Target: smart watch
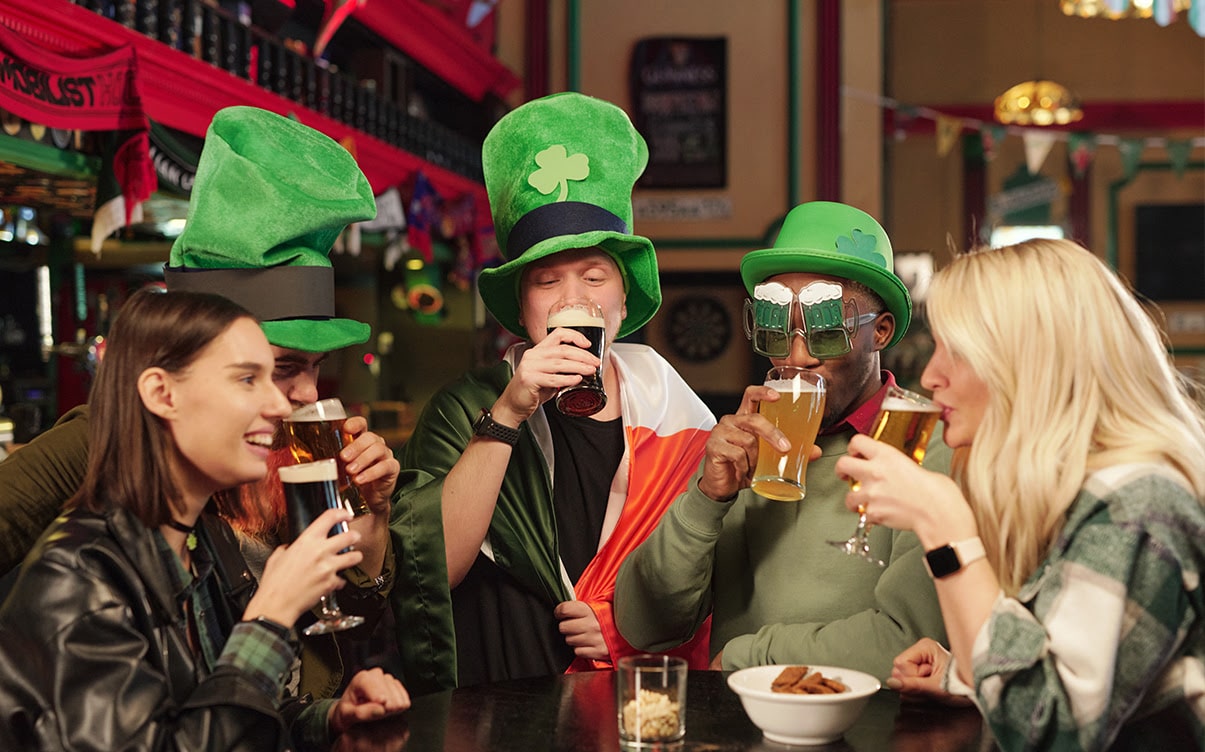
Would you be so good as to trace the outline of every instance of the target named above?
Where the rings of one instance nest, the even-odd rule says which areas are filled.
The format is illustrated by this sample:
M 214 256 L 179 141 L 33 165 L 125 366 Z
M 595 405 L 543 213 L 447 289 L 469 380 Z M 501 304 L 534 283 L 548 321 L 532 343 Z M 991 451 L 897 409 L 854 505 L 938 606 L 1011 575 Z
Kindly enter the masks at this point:
M 518 429 L 502 425 L 494 420 L 488 408 L 482 408 L 479 416 L 473 425 L 473 433 L 478 436 L 488 437 L 502 442 L 512 447 L 517 444 L 520 434 Z
M 985 557 L 985 549 L 979 537 L 974 537 L 950 543 L 925 552 L 925 564 L 931 576 L 936 579 L 943 578 L 956 572 L 974 562 Z

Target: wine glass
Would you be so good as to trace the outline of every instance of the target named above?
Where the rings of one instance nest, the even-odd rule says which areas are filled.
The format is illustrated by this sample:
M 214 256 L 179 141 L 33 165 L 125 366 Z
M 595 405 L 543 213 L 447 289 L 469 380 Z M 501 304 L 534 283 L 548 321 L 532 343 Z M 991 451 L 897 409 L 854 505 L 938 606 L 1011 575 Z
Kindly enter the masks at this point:
M 338 470 L 336 461 L 330 458 L 296 465 L 282 466 L 278 470 L 285 492 L 288 535 L 290 543 L 327 509 L 347 507 L 340 495 L 337 484 Z M 305 635 L 322 634 L 350 629 L 365 623 L 363 617 L 342 612 L 333 592 L 321 596 L 319 604 L 319 620 L 302 631 Z M 348 530 L 347 522 L 341 522 L 328 532 L 328 537 Z
M 899 449 L 919 464 L 923 461 L 931 437 L 940 416 L 940 408 L 926 397 L 894 385 L 889 388 L 868 434 L 872 438 Z M 868 522 L 865 507 L 860 505 L 858 509 L 859 517 L 857 528 L 848 540 L 827 542 L 850 555 L 856 555 L 880 567 L 885 567 L 887 563 L 872 555 L 868 534 L 871 526 Z M 851 490 L 858 491 L 859 483 L 855 480 L 851 480 Z

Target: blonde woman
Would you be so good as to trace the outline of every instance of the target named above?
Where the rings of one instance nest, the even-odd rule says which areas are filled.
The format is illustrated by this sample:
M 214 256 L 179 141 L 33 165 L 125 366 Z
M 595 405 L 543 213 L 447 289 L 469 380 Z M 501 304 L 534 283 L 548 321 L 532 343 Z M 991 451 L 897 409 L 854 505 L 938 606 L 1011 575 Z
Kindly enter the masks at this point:
M 1001 749 L 1205 749 L 1205 604 L 1200 581 L 1205 555 L 1205 420 L 1170 362 L 1160 330 L 1122 282 L 1093 254 L 1072 242 L 1042 240 L 961 255 L 934 278 L 928 314 L 937 346 L 921 380 L 942 408 L 945 441 L 955 450 L 954 479 L 921 469 L 900 453 L 865 436 L 855 437 L 836 471 L 862 483 L 846 500 L 850 510 L 866 504 L 872 523 L 915 531 L 926 549 L 950 643 L 950 653 L 926 640 L 897 657 L 889 687 L 927 696 L 967 695 L 980 707 Z

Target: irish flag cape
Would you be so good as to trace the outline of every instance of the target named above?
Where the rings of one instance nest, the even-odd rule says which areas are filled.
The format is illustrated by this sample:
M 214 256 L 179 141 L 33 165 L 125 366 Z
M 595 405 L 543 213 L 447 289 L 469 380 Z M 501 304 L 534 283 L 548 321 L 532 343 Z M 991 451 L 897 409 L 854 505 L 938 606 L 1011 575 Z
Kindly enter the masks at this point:
M 513 451 L 488 534 L 486 550 L 493 560 L 553 606 L 572 598 L 587 602 L 597 615 L 613 659 L 636 651 L 616 631 L 612 613 L 615 576 L 625 556 L 647 537 L 674 498 L 681 493 L 698 466 L 714 417 L 669 364 L 647 346 L 619 343 L 612 347 L 610 356 L 620 378 L 626 451 L 614 481 L 600 549 L 575 586 L 566 580 L 557 549 L 551 486 L 552 446 L 546 419 L 540 411 L 522 426 L 520 441 Z M 491 407 L 505 387 L 526 345 L 517 345 L 498 366 L 475 371 L 436 395 L 425 409 L 402 455 L 402 470 L 390 525 L 399 567 L 392 597 L 405 683 L 418 694 L 455 686 L 457 671 L 451 599 L 448 586 L 440 504 L 442 482 L 472 437 L 472 424 L 483 407 Z M 702 628 L 694 640 L 674 652 L 690 657 L 694 668 L 706 668 L 708 628 Z M 577 660 L 569 670 L 610 667 L 610 663 Z

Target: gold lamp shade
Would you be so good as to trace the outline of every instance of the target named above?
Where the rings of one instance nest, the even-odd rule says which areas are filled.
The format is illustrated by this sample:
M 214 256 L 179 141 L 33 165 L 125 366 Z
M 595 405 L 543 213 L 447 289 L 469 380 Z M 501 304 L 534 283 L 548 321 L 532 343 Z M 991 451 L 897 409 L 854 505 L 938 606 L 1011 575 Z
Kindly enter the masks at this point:
M 1083 116 L 1080 100 L 1070 90 L 1058 83 L 1047 80 L 1032 80 L 1015 85 L 995 99 L 995 118 L 1003 124 L 1026 126 L 1066 125 L 1080 120 Z

